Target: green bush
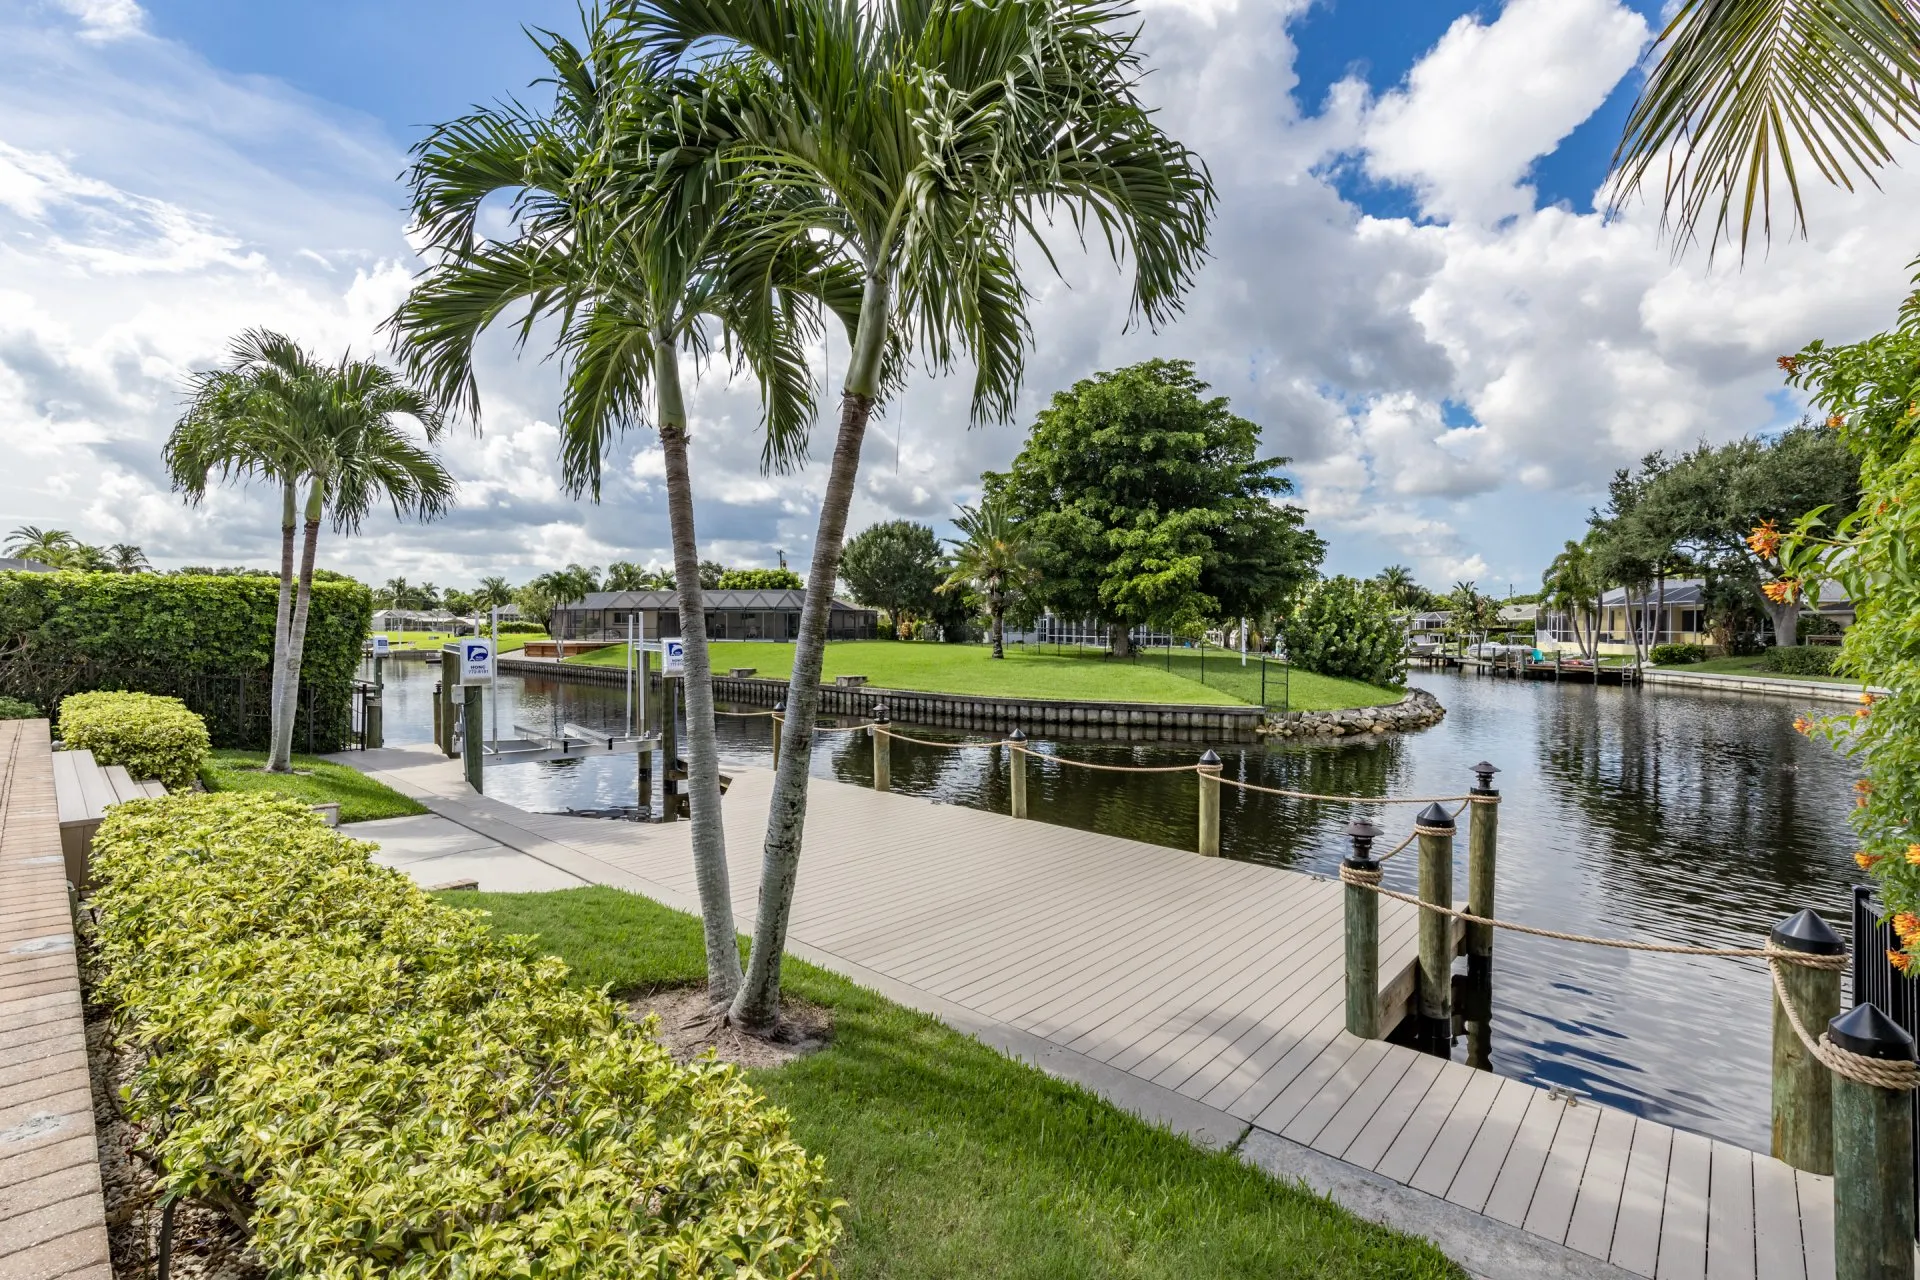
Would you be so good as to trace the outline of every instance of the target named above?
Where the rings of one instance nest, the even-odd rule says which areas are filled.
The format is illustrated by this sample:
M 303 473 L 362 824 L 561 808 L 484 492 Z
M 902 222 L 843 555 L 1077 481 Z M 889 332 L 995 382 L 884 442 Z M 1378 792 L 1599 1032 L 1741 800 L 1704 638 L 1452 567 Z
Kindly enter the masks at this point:
M 270 1274 L 384 1278 L 824 1275 L 841 1228 L 822 1165 L 791 1140 L 786 1114 L 768 1106 L 735 1069 L 710 1059 L 676 1066 L 665 1048 L 604 994 L 568 988 L 564 963 L 537 956 L 530 939 L 492 936 L 484 916 L 438 905 L 400 874 L 371 864 L 371 846 L 331 830 L 296 800 L 223 793 L 131 802 L 113 808 L 95 838 L 94 994 L 147 1054 L 128 1091 L 126 1108 L 160 1167 L 160 1194 L 196 1198 L 246 1217 L 254 1251 Z
M 538 623 L 529 621 L 503 621 L 499 625 L 499 632 L 501 636 L 512 635 L 537 635 L 544 636 L 548 633 L 545 628 Z
M 1405 622 L 1396 616 L 1392 602 L 1377 585 L 1340 576 L 1321 581 L 1304 594 L 1283 627 L 1289 659 L 1303 669 L 1325 675 L 1359 680 L 1377 685 L 1398 687 L 1405 681 Z
M 0 572 L 0 688 L 0 692 L 49 708 L 69 693 L 99 689 L 136 690 L 180 698 L 204 718 L 216 746 L 265 749 L 278 583 L 274 576 Z M 345 746 L 351 732 L 352 682 L 370 626 L 371 597 L 364 585 L 345 580 L 315 582 L 303 658 L 302 690 L 294 737 L 300 749 L 310 749 L 323 752 Z
M 205 722 L 177 699 L 140 693 L 93 692 L 70 695 L 60 702 L 58 732 L 68 749 L 89 749 L 99 764 L 124 766 L 135 780 L 157 779 L 171 791 L 189 791 L 212 747 Z
M 30 703 L 16 698 L 0 695 L 0 720 L 27 719 L 39 718 L 42 714 L 37 707 Z
M 1695 643 L 1668 643 L 1654 646 L 1650 652 L 1651 661 L 1657 666 L 1678 665 L 1696 663 L 1706 660 L 1708 655 L 1705 647 Z
M 1832 646 L 1798 646 L 1781 648 L 1776 646 L 1764 651 L 1761 666 L 1767 671 L 1786 675 L 1807 676 L 1832 675 L 1840 650 Z

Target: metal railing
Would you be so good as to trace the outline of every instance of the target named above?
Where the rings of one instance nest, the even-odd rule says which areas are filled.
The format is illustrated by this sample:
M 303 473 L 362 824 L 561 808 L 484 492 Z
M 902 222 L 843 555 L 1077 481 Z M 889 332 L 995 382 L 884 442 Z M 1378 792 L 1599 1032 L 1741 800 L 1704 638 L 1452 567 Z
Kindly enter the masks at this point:
M 1915 1039 L 1920 1041 L 1920 983 L 1895 970 L 1889 954 L 1905 950 L 1890 921 L 1882 921 L 1883 910 L 1871 885 L 1854 885 L 1852 892 L 1853 949 L 1851 955 L 1852 1006 L 1871 1003 Z M 1915 1143 L 1916 1221 L 1920 1225 L 1920 1142 Z M 1920 1090 L 1911 1099 L 1913 1121 L 1920 1136 Z

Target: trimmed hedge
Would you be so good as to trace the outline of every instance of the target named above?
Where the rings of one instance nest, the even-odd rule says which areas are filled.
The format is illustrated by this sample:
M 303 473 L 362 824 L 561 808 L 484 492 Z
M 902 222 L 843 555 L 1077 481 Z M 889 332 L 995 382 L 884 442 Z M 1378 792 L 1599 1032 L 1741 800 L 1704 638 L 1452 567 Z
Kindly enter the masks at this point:
M 35 705 L 16 698 L 0 695 L 0 720 L 40 718 L 41 713 Z
M 1695 643 L 1669 643 L 1656 645 L 1650 651 L 1650 659 L 1656 666 L 1679 665 L 1695 663 L 1706 660 L 1708 655 L 1705 647 Z
M 88 749 L 100 765 L 123 765 L 135 780 L 158 779 L 171 791 L 190 790 L 212 748 L 205 722 L 177 699 L 140 693 L 102 691 L 70 695 L 60 702 L 58 734 L 69 750 Z
M 261 750 L 267 746 L 277 578 L 270 575 L 226 575 L 0 572 L 0 688 L 0 692 L 49 708 L 69 693 L 99 689 L 134 690 L 179 697 L 206 720 L 215 746 Z M 308 750 L 308 698 L 312 699 L 312 750 L 323 752 L 345 746 L 351 732 L 352 683 L 371 624 L 371 597 L 364 585 L 348 580 L 315 582 L 303 660 L 301 705 L 295 728 L 296 748 Z
M 443 907 L 294 800 L 221 793 L 129 802 L 113 808 L 94 839 L 94 993 L 147 1053 L 126 1102 L 161 1167 L 160 1194 L 208 1201 L 248 1224 L 252 1247 L 271 1274 L 334 1277 L 776 1277 L 830 1275 L 829 1253 L 842 1229 L 822 1167 L 791 1139 L 785 1114 L 768 1106 L 735 1069 L 708 1058 L 683 1066 L 604 994 L 568 989 L 562 962 L 536 956 L 531 939 L 493 936 L 483 915 Z
M 1786 675 L 1821 676 L 1833 674 L 1840 650 L 1832 646 L 1802 646 L 1780 647 L 1769 647 L 1764 653 L 1761 665 L 1767 671 Z

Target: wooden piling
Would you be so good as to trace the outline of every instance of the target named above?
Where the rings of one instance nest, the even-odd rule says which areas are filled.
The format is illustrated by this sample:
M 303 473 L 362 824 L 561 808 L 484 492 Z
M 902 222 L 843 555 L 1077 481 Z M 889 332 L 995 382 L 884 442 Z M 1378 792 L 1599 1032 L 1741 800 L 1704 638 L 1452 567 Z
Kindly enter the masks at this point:
M 1218 856 L 1220 851 L 1220 779 L 1222 764 L 1216 753 L 1210 747 L 1200 759 L 1197 772 L 1199 796 L 1198 835 L 1198 852 L 1203 856 Z
M 772 769 L 777 773 L 780 764 L 781 742 L 784 726 L 786 705 L 783 699 L 775 703 L 773 715 L 769 718 L 772 726 Z
M 1469 804 L 1467 911 L 1472 914 L 1488 918 L 1495 917 L 1496 855 L 1499 793 L 1492 785 L 1493 775 L 1499 771 L 1496 766 L 1483 761 L 1472 767 L 1477 781 L 1470 794 L 1476 798 Z M 1466 927 L 1466 951 L 1469 958 L 1490 959 L 1493 949 L 1493 926 L 1469 923 Z
M 1832 1073 L 1812 1055 L 1794 1030 L 1776 990 L 1772 999 L 1772 1155 L 1791 1166 L 1814 1174 L 1831 1175 L 1834 1171 L 1834 1110 Z M 1824 1026 L 1841 1013 L 1841 969 L 1781 962 L 1781 981 L 1806 1027 Z M 1845 954 L 1845 943 L 1816 912 L 1805 910 L 1775 925 L 1769 938 L 1773 946 L 1779 950 L 1836 958 Z
M 1452 963 L 1455 951 L 1452 918 L 1438 912 L 1422 910 L 1419 922 L 1419 1012 L 1424 1024 L 1422 1041 L 1432 1047 L 1446 1046 L 1451 1040 L 1451 985 Z M 1452 908 L 1452 872 L 1455 820 L 1437 802 L 1424 809 L 1415 820 L 1419 846 L 1419 898 L 1424 902 Z
M 665 675 L 662 680 L 661 717 L 663 822 L 673 822 L 678 820 L 678 802 L 682 789 L 675 776 L 677 771 L 677 746 L 678 700 L 681 676 Z
M 1010 815 L 1017 819 L 1024 819 L 1028 816 L 1026 736 L 1022 730 L 1016 728 L 1007 739 L 1010 791 Z
M 890 791 L 890 735 L 887 730 L 890 720 L 888 709 L 884 703 L 876 703 L 872 709 L 873 723 L 868 730 L 873 750 L 873 788 L 877 791 Z
M 1380 998 L 1378 927 L 1379 895 L 1357 883 L 1348 882 L 1345 887 L 1345 994 L 1346 1028 L 1350 1034 L 1367 1040 L 1382 1036 Z M 1362 819 L 1349 825 L 1346 830 L 1353 843 L 1352 853 L 1343 862 L 1343 880 L 1348 874 L 1377 884 L 1381 865 L 1371 857 L 1372 842 L 1381 832 L 1381 828 Z
M 484 793 L 483 780 L 485 749 L 485 734 L 483 714 L 483 688 L 478 685 L 464 686 L 462 755 L 465 779 L 476 793 Z
M 1908 1091 L 1884 1088 L 1841 1077 L 1833 1080 L 1833 1221 L 1835 1280 L 1914 1280 L 1915 1229 L 1912 1100 Z M 1862 1004 L 1828 1023 L 1828 1039 L 1836 1046 L 1862 1056 L 1888 1061 L 1913 1061 L 1914 1044 L 1908 1034 L 1872 1004 Z

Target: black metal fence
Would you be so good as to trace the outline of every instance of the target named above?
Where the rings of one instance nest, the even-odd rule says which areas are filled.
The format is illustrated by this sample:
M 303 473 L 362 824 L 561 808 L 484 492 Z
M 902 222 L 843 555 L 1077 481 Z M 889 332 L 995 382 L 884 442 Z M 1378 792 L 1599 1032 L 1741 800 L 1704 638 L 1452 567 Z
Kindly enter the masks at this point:
M 1872 1004 L 1920 1042 L 1920 982 L 1894 969 L 1889 953 L 1904 950 L 1889 921 L 1882 922 L 1883 909 L 1871 885 L 1855 885 L 1852 900 L 1853 945 L 1851 971 L 1853 1005 Z M 1920 1207 L 1920 1143 L 1915 1143 L 1916 1201 Z M 1911 1095 L 1915 1129 L 1920 1133 L 1920 1090 Z
M 57 715 L 59 700 L 71 693 L 102 690 L 133 691 L 176 697 L 206 721 L 214 747 L 266 751 L 270 739 L 272 678 L 270 670 L 230 672 L 39 658 L 30 660 L 11 655 L 0 658 L 0 692 L 40 707 L 51 718 Z M 295 750 L 313 754 L 364 746 L 365 700 L 372 687 L 359 680 L 301 680 L 292 739 Z

